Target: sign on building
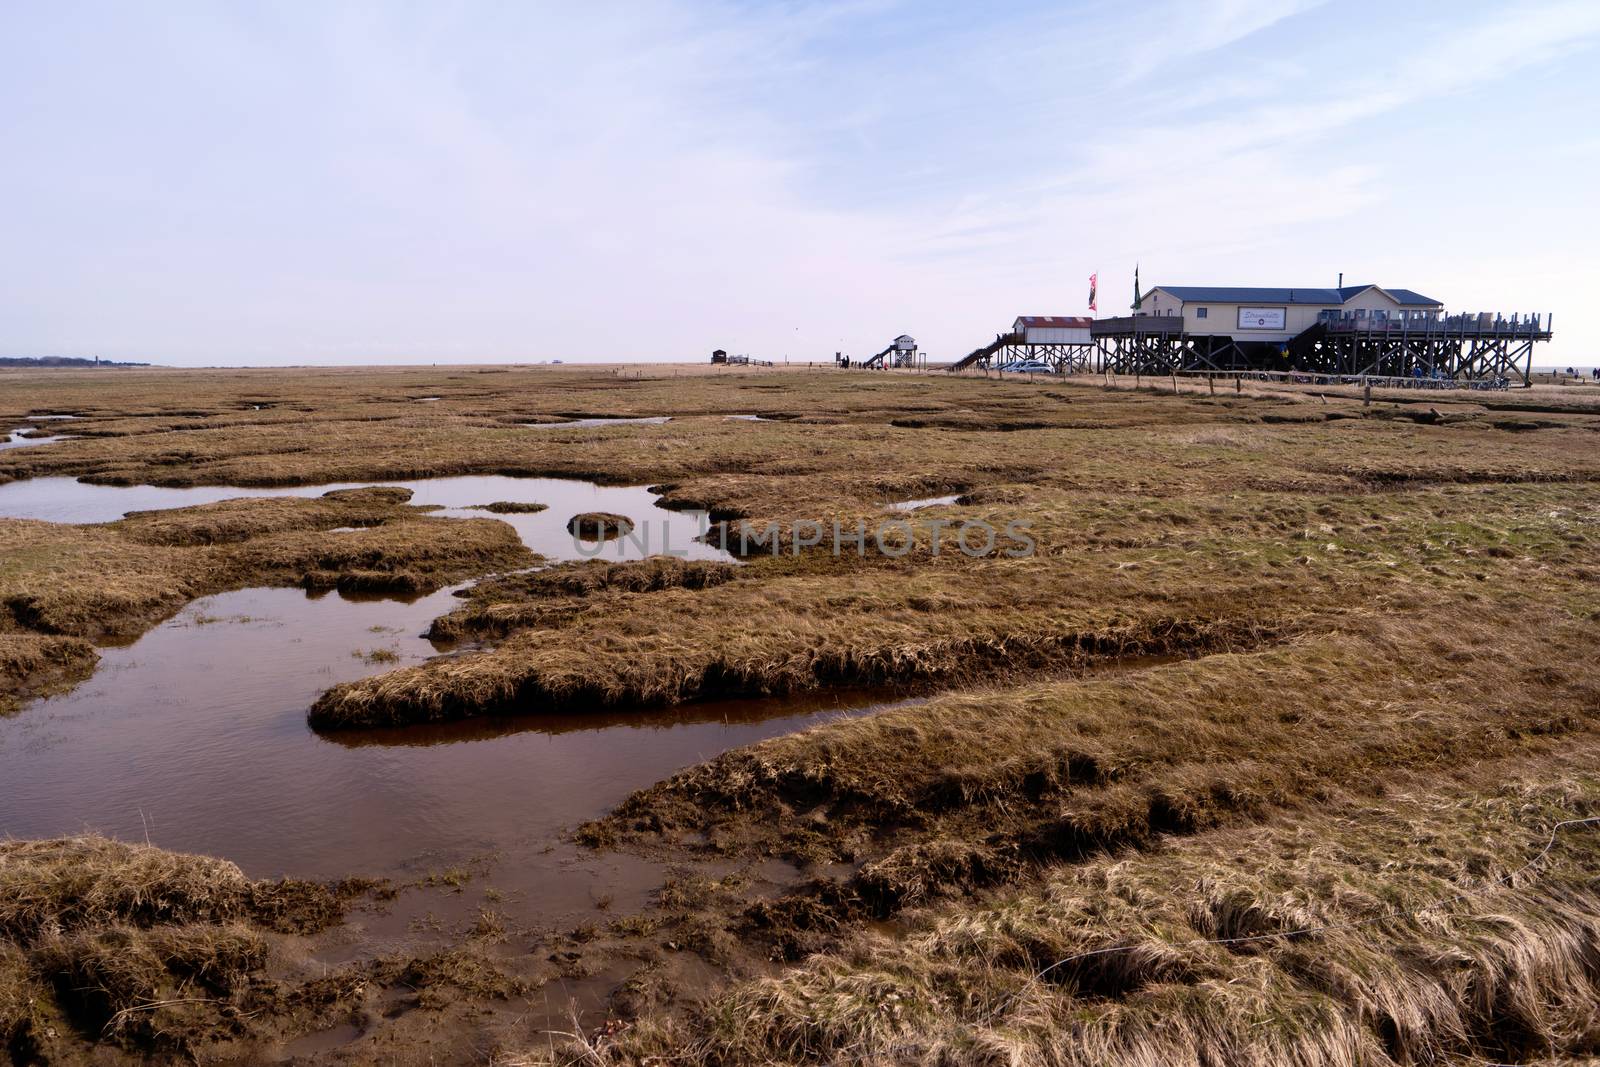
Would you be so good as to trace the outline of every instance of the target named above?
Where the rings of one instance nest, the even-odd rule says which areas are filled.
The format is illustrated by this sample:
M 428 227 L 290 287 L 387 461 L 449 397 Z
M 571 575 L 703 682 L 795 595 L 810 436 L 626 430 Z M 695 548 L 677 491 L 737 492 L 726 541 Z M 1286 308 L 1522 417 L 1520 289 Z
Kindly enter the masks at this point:
M 1286 312 L 1284 308 L 1242 307 L 1238 309 L 1237 329 L 1271 330 L 1284 330 L 1286 326 Z

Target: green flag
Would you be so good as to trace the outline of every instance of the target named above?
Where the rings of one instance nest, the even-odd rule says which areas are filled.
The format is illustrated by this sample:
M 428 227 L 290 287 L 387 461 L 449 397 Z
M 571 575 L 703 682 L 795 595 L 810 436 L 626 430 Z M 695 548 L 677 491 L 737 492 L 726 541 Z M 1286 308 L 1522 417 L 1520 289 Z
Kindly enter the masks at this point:
M 1140 289 L 1138 264 L 1136 264 L 1134 283 L 1134 298 L 1133 309 L 1137 310 L 1142 300 Z

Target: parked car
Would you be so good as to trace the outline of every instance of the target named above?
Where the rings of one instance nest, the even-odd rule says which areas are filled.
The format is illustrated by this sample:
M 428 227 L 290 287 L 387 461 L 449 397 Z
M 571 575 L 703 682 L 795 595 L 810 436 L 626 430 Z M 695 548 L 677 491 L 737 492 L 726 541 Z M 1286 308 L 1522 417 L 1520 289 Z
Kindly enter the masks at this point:
M 1023 373 L 1054 373 L 1054 368 L 1048 363 L 1038 360 L 1018 360 L 1002 365 L 999 369 L 1004 372 Z

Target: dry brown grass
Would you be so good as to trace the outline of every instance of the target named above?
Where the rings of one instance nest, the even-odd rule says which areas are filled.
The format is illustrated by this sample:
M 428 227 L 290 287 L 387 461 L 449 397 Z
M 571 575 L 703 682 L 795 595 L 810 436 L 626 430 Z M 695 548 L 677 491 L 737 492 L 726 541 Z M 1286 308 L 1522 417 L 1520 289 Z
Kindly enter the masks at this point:
M 671 588 L 704 589 L 738 578 L 742 569 L 730 564 L 657 557 L 633 563 L 614 563 L 598 560 L 561 564 L 537 571 L 493 577 L 457 592 L 467 602 L 461 607 L 433 621 L 428 636 L 441 640 L 500 637 L 517 630 L 561 625 L 582 611 L 588 598 L 603 593 L 648 593 Z
M 1458 763 L 1544 745 L 1550 738 L 1595 731 L 1600 685 L 1589 671 L 1526 665 L 1581 662 L 1591 628 L 1559 614 L 1529 616 L 1505 607 L 1478 606 L 1457 616 L 1447 630 L 1371 617 L 1336 634 L 1306 635 L 1269 650 L 1216 655 L 1114 675 L 955 695 L 820 727 L 725 754 L 631 797 L 612 816 L 584 828 L 581 837 L 594 843 L 647 845 L 721 856 L 784 856 L 806 861 L 847 861 L 863 866 L 843 881 L 818 883 L 752 911 L 753 935 L 791 958 L 811 949 L 837 924 L 884 916 L 942 894 L 967 892 L 1021 876 L 1038 860 L 1144 843 L 1163 833 L 1192 833 L 1294 804 L 1334 788 L 1358 788 L 1396 769 Z M 1533 622 L 1537 636 L 1509 636 L 1508 625 Z
M 1391 774 L 1383 799 L 1334 793 L 1317 805 L 1254 825 L 1175 838 L 1049 870 L 1039 883 L 980 904 L 926 911 L 899 937 L 864 933 L 780 976 L 739 983 L 680 1022 L 648 1017 L 630 1032 L 527 1057 L 526 1063 L 1057 1064 L 1199 1067 L 1208 1063 L 1329 1065 L 1505 1061 L 1591 1054 L 1600 1038 L 1599 894 L 1592 874 L 1600 857 L 1600 827 L 1569 827 L 1542 856 L 1558 822 L 1600 815 L 1599 742 L 1592 736 L 1552 752 L 1482 765 L 1469 776 Z
M 1134 655 L 1185 655 L 1253 644 L 1297 629 L 1338 626 L 1341 612 L 1387 590 L 1475 583 L 1488 567 L 1499 581 L 1533 573 L 1553 591 L 1581 587 L 1582 564 L 1559 558 L 1574 545 L 1586 545 L 1593 506 L 1581 490 L 1562 487 L 1505 487 L 1286 500 L 1276 493 L 1152 502 L 1132 509 L 1124 499 L 1033 490 L 1024 509 L 1009 501 L 939 509 L 947 518 L 983 520 L 998 528 L 1020 513 L 1029 519 L 1038 548 L 1033 558 L 968 558 L 949 549 L 932 559 L 925 530 L 918 551 L 904 559 L 759 557 L 734 581 L 707 588 L 658 588 L 645 595 L 605 588 L 573 600 L 545 583 L 485 587 L 469 608 L 442 622 L 439 633 L 507 634 L 498 647 L 337 687 L 318 702 L 313 719 L 321 727 L 388 724 L 490 713 L 675 702 L 712 696 L 773 694 L 829 686 L 972 681 L 1008 671 L 1081 668 L 1099 660 Z
M 86 836 L 51 840 L 0 842 L 0 1043 L 19 1061 L 70 1059 L 85 1047 L 78 1033 L 149 1051 L 175 1051 L 224 1031 L 268 960 L 267 930 L 317 930 L 339 919 L 343 907 L 333 889 L 302 882 L 251 882 L 230 862 Z
M 27 944 L 41 936 L 120 923 L 142 926 L 220 921 L 237 917 L 244 909 L 249 883 L 237 866 L 225 860 L 174 853 L 92 837 L 0 843 L 0 935 Z

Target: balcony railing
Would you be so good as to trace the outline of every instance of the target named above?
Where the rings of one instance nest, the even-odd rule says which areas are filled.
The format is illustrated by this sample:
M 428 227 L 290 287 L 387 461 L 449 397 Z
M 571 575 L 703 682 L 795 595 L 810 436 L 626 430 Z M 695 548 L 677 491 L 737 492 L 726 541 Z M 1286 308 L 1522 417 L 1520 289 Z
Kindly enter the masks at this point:
M 1358 318 L 1337 312 L 1326 312 L 1319 315 L 1318 321 L 1326 326 L 1331 333 L 1408 334 L 1498 337 L 1529 337 L 1546 341 L 1551 335 L 1551 316 L 1515 314 L 1511 316 L 1489 312 L 1449 315 L 1425 313 L 1406 313 Z

